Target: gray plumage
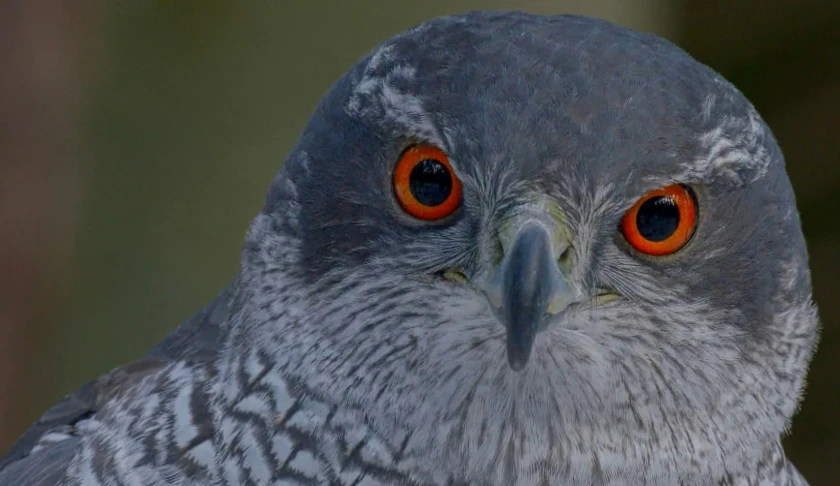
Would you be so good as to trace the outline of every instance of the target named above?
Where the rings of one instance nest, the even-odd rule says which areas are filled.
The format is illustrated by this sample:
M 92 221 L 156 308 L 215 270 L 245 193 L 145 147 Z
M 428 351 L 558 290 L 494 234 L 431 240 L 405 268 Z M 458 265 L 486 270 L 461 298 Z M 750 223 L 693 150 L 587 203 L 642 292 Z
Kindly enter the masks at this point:
M 0 464 L 0 483 L 24 486 L 134 484 L 483 485 L 802 485 L 806 482 L 785 458 L 779 441 L 797 407 L 818 329 L 803 236 L 783 157 L 771 133 L 749 102 L 729 83 L 667 41 L 586 17 L 484 12 L 432 20 L 385 42 L 342 77 L 323 99 L 273 185 L 246 238 L 239 276 L 206 311 L 182 326 L 145 359 L 97 380 L 57 405 L 28 432 Z M 504 350 L 511 332 L 487 296 L 494 275 L 521 241 L 506 238 L 532 223 L 555 251 L 561 278 L 575 301 L 545 319 L 518 371 Z M 451 216 L 437 222 L 413 220 L 395 201 L 390 179 L 397 159 L 406 147 L 421 141 L 444 149 L 463 185 L 463 205 Z M 700 214 L 691 242 L 673 255 L 652 258 L 631 248 L 617 229 L 624 213 L 645 193 L 676 182 L 693 188 Z

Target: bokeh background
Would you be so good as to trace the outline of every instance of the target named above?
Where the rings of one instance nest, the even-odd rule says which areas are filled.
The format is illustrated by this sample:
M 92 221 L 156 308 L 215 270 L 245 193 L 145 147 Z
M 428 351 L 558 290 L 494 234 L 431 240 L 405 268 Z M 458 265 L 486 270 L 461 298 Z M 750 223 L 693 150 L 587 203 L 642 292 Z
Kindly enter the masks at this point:
M 0 454 L 52 403 L 99 373 L 142 355 L 165 334 L 208 302 L 237 271 L 241 239 L 286 153 L 290 150 L 318 99 L 343 72 L 380 41 L 431 16 L 481 8 L 588 14 L 667 37 L 732 80 L 753 101 L 780 141 L 798 198 L 812 259 L 814 289 L 824 325 L 820 348 L 811 370 L 807 398 L 786 441 L 787 452 L 814 485 L 836 484 L 840 474 L 840 131 L 840 2 L 817 0 L 702 0 L 456 1 L 390 2 L 373 0 L 292 2 L 259 0 L 231 2 L 59 2 L 33 0 L 0 4 Z

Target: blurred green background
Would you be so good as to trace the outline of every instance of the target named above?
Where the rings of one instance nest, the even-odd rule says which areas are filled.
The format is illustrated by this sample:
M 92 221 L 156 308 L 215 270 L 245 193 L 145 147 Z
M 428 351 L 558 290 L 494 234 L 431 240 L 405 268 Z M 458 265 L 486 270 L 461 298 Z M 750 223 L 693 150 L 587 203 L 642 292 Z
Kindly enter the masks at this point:
M 0 137 L 8 157 L 2 170 L 10 175 L 0 185 L 2 235 L 7 247 L 0 255 L 0 289 L 7 292 L 0 314 L 0 376 L 0 451 L 5 451 L 14 439 L 53 402 L 101 372 L 142 355 L 165 334 L 208 302 L 238 270 L 240 242 L 272 179 L 320 97 L 345 70 L 383 39 L 432 16 L 480 8 L 583 13 L 667 37 L 732 80 L 753 101 L 781 144 L 798 198 L 812 259 L 813 283 L 824 326 L 820 348 L 811 370 L 806 400 L 786 444 L 789 455 L 814 485 L 835 484 L 840 472 L 840 276 L 840 13 L 840 2 L 813 0 L 744 1 L 456 1 L 390 2 L 376 1 L 288 2 L 256 0 L 233 2 L 92 2 L 82 9 L 40 1 L 38 20 L 16 9 L 0 23 L 17 26 L 0 38 L 21 53 L 5 55 L 5 62 L 38 82 L 23 83 L 7 75 L 0 101 L 30 100 L 2 116 L 21 127 Z M 40 120 L 31 127 L 13 117 Z

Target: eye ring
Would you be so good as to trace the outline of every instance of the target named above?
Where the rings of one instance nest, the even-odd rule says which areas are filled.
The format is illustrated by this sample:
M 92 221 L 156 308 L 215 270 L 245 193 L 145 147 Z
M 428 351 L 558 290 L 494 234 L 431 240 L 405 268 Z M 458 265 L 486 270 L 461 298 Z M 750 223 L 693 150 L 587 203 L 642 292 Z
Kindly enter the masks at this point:
M 429 145 L 413 145 L 403 152 L 395 167 L 393 175 L 393 185 L 396 198 L 403 210 L 415 218 L 430 221 L 442 219 L 450 215 L 460 206 L 462 199 L 462 186 L 451 165 L 448 156 L 439 148 Z
M 630 210 L 624 215 L 620 227 L 621 232 L 628 243 L 639 252 L 653 256 L 662 256 L 672 254 L 684 247 L 690 240 L 695 232 L 697 221 L 697 206 L 696 199 L 688 187 L 681 184 L 674 184 L 650 192 L 638 200 Z

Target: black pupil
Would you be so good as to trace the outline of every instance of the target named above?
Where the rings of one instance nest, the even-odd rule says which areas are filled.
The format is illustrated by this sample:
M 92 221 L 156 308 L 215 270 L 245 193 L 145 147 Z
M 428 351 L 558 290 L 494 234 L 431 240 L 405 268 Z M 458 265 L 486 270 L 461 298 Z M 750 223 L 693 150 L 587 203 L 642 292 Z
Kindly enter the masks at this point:
M 432 207 L 440 205 L 448 199 L 452 189 L 452 177 L 447 167 L 437 160 L 429 159 L 425 159 L 415 165 L 410 174 L 409 178 L 410 190 L 415 199 L 420 203 L 426 206 Z
M 640 234 L 646 239 L 653 242 L 658 242 L 666 240 L 669 237 L 677 230 L 680 220 L 680 213 L 679 208 L 672 198 L 664 196 L 658 196 L 651 198 L 642 204 L 638 211 L 636 219 L 637 228 Z

